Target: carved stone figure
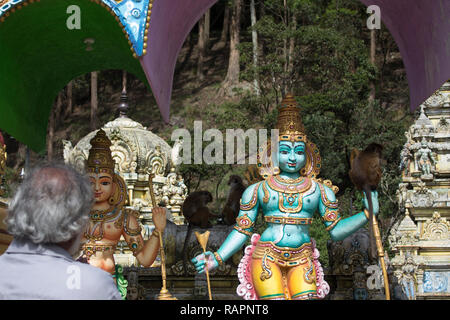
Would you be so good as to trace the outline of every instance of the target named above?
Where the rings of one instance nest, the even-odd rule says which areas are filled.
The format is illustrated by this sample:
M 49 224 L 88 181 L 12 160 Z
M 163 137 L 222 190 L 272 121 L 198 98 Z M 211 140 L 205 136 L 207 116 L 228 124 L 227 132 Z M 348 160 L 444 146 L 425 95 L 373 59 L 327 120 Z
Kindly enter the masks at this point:
M 417 169 L 421 170 L 422 174 L 422 178 L 431 178 L 432 180 L 432 169 L 434 168 L 431 166 L 437 164 L 432 151 L 428 146 L 428 144 L 424 138 L 421 143 L 421 148 L 417 151 L 415 156 Z
M 410 174 L 410 163 L 413 158 L 413 156 L 410 150 L 410 143 L 406 143 L 402 150 L 400 154 L 400 160 L 399 170 L 402 171 L 405 176 L 409 176 Z
M 407 193 L 408 189 L 407 188 L 409 184 L 407 183 L 401 183 L 399 184 L 399 188 L 396 192 L 398 202 L 400 210 L 403 211 L 404 211 L 407 200 Z
M 187 188 L 184 184 L 183 180 L 178 180 L 174 168 L 167 176 L 167 181 L 165 185 L 164 184 L 161 190 L 162 194 L 162 201 L 168 209 L 169 209 L 174 213 L 180 213 L 181 207 L 187 196 Z
M 415 295 L 416 291 L 416 282 L 415 274 L 417 270 L 418 267 L 413 258 L 409 255 L 408 255 L 406 259 L 406 263 L 403 265 L 402 269 L 402 273 L 400 277 L 400 282 L 405 293 L 409 300 L 414 300 L 416 299 Z

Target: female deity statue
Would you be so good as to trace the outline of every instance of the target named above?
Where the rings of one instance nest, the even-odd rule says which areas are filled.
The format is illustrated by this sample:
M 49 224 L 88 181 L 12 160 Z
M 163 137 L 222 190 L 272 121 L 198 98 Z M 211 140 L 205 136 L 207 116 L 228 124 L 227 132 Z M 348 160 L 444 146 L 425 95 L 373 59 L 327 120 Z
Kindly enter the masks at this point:
M 309 229 L 312 222 L 314 213 L 318 212 L 333 241 L 341 240 L 355 232 L 368 222 L 368 210 L 364 211 L 344 219 L 340 216 L 337 199 L 332 189 L 317 179 L 321 161 L 318 148 L 307 139 L 295 99 L 288 95 L 282 102 L 279 111 L 277 126 L 279 130 L 278 151 L 271 156 L 269 145 L 259 156 L 259 171 L 264 180 L 249 186 L 242 195 L 239 214 L 234 228 L 216 253 L 208 252 L 191 259 L 198 272 L 204 272 L 205 266 L 210 270 L 222 264 L 241 248 L 251 236 L 252 245 L 247 247 L 238 269 L 240 284 L 237 293 L 247 299 L 312 299 L 323 298 L 329 291 L 329 286 L 323 279 L 323 271 L 318 260 L 319 253 L 315 247 L 314 240 L 310 238 Z M 267 227 L 261 235 L 252 233 L 259 209 L 262 211 Z M 374 215 L 378 213 L 378 195 L 375 190 L 372 194 Z M 367 200 L 364 199 L 365 208 L 368 208 Z M 269 161 L 263 162 L 265 156 Z
M 85 259 L 92 265 L 100 268 L 113 275 L 115 274 L 116 267 L 113 254 L 122 235 L 141 266 L 148 267 L 153 263 L 159 251 L 159 234 L 164 231 L 166 224 L 166 212 L 164 208 L 153 208 L 153 220 L 155 228 L 148 240 L 144 241 L 141 232 L 141 228 L 138 222 L 138 212 L 124 208 L 127 196 L 127 190 L 124 180 L 114 172 L 115 163 L 112 158 L 110 149 L 111 143 L 104 131 L 100 129 L 91 141 L 91 147 L 87 161 L 88 173 L 94 193 L 95 202 L 90 213 L 90 220 L 83 237 L 81 250 Z
M 433 165 L 437 164 L 432 151 L 429 147 L 429 145 L 424 138 L 421 143 L 421 145 L 416 155 L 416 167 L 422 171 L 422 175 L 426 177 L 432 176 L 432 163 Z

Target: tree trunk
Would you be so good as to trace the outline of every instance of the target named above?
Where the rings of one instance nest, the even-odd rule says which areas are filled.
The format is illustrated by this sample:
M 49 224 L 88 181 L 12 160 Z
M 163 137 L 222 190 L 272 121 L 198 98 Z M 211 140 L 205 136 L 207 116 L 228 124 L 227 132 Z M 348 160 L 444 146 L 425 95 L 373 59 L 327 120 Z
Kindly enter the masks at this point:
M 59 122 L 60 121 L 62 117 L 61 118 L 62 112 L 62 91 L 61 91 L 58 93 L 55 110 L 55 116 L 54 114 L 55 120 L 55 122 Z
M 209 50 L 210 34 L 210 27 L 211 21 L 210 23 L 211 17 L 211 9 L 208 9 L 205 13 L 204 18 L 203 16 L 205 23 L 204 34 L 205 50 L 205 54 L 207 54 Z
M 288 92 L 292 92 L 293 88 L 293 76 L 294 62 L 295 42 L 295 38 L 293 34 L 292 34 L 289 40 L 288 61 L 288 71 L 287 75 L 289 76 L 288 91 Z M 297 27 L 297 18 L 295 12 L 293 12 L 289 27 L 292 32 L 295 32 Z
M 220 39 L 215 48 L 218 49 L 225 47 L 227 41 L 229 29 L 230 28 L 229 24 L 230 16 L 230 7 L 226 4 L 225 4 L 223 24 L 223 26 Z
M 370 33 L 371 44 L 370 49 L 370 59 L 371 63 L 375 68 L 376 64 L 376 30 L 372 29 Z M 369 85 L 370 91 L 368 100 L 369 104 L 373 104 L 375 99 L 376 93 L 374 80 L 371 80 Z
M 55 126 L 55 111 L 53 107 L 50 113 L 50 116 L 48 124 L 48 128 L 47 145 L 47 160 L 52 162 L 53 158 L 53 145 Z
M 239 83 L 239 76 L 240 72 L 239 57 L 240 59 L 239 53 L 238 46 L 240 42 L 240 27 L 241 5 L 241 0 L 234 0 L 234 2 L 231 19 L 230 32 L 230 52 L 228 68 L 226 77 L 224 81 L 225 87 L 233 86 Z
M 127 71 L 123 70 L 122 77 L 122 90 L 126 89 L 124 90 L 126 90 L 127 86 Z
M 65 117 L 66 117 L 70 116 L 73 112 L 73 81 L 70 81 L 67 85 L 66 91 L 67 99 L 67 104 L 65 112 Z
M 204 16 L 199 20 L 198 25 L 198 30 L 199 28 L 198 37 L 198 42 L 197 46 L 198 52 L 197 73 L 197 78 L 199 81 L 203 81 L 205 77 L 203 69 L 203 66 L 206 52 L 205 33 L 205 20 L 205 16 Z
M 91 73 L 91 103 L 90 124 L 91 131 L 96 130 L 98 123 L 98 119 L 97 115 L 98 109 L 98 72 L 96 71 Z
M 253 65 L 255 69 L 254 81 L 255 91 L 257 96 L 261 95 L 260 94 L 259 78 L 257 70 L 256 70 L 258 66 L 258 36 L 257 32 L 254 28 L 256 21 L 255 1 L 251 0 L 250 7 L 251 19 L 252 33 L 253 55 Z
M 288 51 L 288 39 L 285 37 L 283 37 L 283 44 L 284 64 L 284 68 L 283 70 L 285 75 L 289 74 L 288 73 L 289 56 Z M 287 0 L 283 0 L 284 9 L 283 18 L 286 30 L 287 29 L 289 28 L 288 14 L 288 11 Z M 288 92 L 287 78 L 285 76 L 283 79 L 282 94 L 283 98 Z

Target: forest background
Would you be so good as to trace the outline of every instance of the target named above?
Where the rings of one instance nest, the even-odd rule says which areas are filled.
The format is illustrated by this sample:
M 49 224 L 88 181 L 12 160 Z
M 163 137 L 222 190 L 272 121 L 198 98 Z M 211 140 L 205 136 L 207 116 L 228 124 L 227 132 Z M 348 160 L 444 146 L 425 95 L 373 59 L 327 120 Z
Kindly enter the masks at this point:
M 276 121 L 277 107 L 286 93 L 293 93 L 300 105 L 302 118 L 309 140 L 318 145 L 322 158 L 321 176 L 339 187 L 338 198 L 343 217 L 358 213 L 362 208 L 360 194 L 355 191 L 348 177 L 350 152 L 354 148 L 362 149 L 371 142 L 381 143 L 384 147 L 385 164 L 379 196 L 381 206 L 380 225 L 385 246 L 388 233 L 401 214 L 397 205 L 396 193 L 401 174 L 398 168 L 400 152 L 406 139 L 404 134 L 416 116 L 409 111 L 409 91 L 405 71 L 397 45 L 383 24 L 379 30 L 368 30 L 366 23 L 369 16 L 364 5 L 355 0 L 219 0 L 201 19 L 188 36 L 179 56 L 175 74 L 169 124 L 164 123 L 152 94 L 143 83 L 131 74 L 118 70 L 96 71 L 72 80 L 59 94 L 50 117 L 46 154 L 30 153 L 30 164 L 43 159 L 56 160 L 63 158 L 63 139 L 71 141 L 74 146 L 85 135 L 117 117 L 117 108 L 123 86 L 127 88 L 129 108 L 128 116 L 139 122 L 172 145 L 171 134 L 176 128 L 186 128 L 193 132 L 193 121 L 202 120 L 203 130 L 214 128 L 221 130 L 225 137 L 225 129 L 273 128 Z M 230 175 L 237 174 L 243 177 L 249 165 L 181 165 L 179 169 L 190 191 L 209 190 L 214 198 L 211 208 L 215 214 L 220 214 L 228 192 L 227 180 Z M 11 195 L 19 182 L 27 151 L 25 146 L 6 135 L 8 158 L 7 184 Z M 327 243 L 329 237 L 320 219 L 316 219 L 311 228 L 312 237 L 316 239 L 321 255 L 321 263 L 328 265 Z M 257 229 L 263 229 L 263 220 L 258 218 Z

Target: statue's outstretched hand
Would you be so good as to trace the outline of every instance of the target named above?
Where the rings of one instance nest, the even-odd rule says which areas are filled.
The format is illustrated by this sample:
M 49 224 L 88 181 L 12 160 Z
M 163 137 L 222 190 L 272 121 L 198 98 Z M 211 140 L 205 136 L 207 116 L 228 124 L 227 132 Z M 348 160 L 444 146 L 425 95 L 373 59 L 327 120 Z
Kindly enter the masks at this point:
M 166 226 L 166 208 L 160 207 L 154 207 L 152 211 L 152 219 L 156 229 L 157 230 L 163 232 Z
M 215 258 L 213 253 L 207 250 L 206 255 L 206 260 L 205 258 L 205 254 L 203 253 L 191 259 L 191 261 L 194 265 L 198 273 L 202 273 L 205 272 L 205 262 L 207 265 L 209 270 L 215 269 L 219 264 Z
M 373 208 L 373 214 L 376 215 L 378 214 L 379 210 L 378 192 L 375 190 L 376 191 L 371 191 L 372 202 Z M 367 198 L 365 193 L 364 191 L 364 195 L 363 202 L 366 209 L 369 210 L 369 207 Z

